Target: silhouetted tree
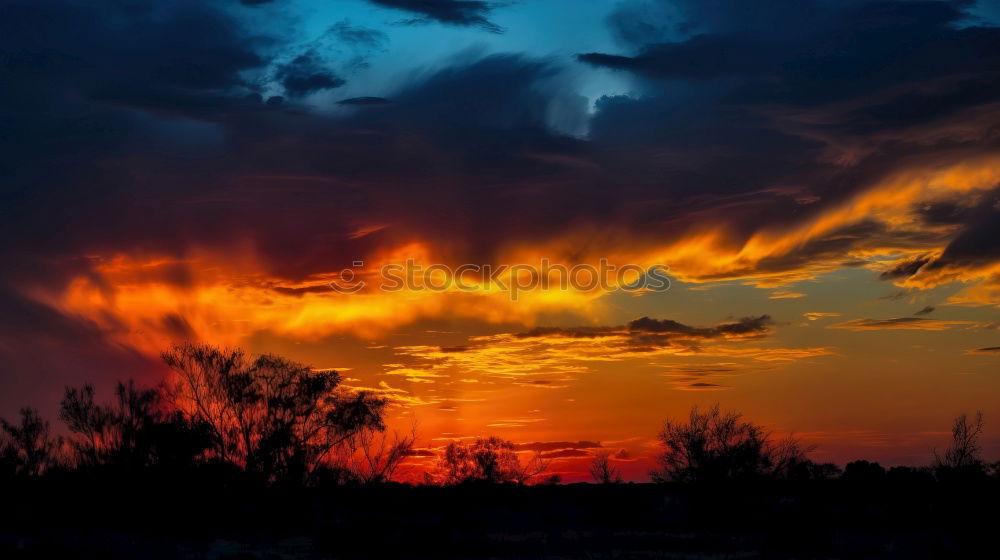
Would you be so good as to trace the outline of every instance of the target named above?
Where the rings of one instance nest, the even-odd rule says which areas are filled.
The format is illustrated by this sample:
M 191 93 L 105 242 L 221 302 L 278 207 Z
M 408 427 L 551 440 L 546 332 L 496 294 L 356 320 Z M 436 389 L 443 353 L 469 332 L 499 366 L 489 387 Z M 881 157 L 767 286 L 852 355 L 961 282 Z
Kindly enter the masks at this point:
M 20 421 L 16 424 L 0 418 L 0 431 L 4 436 L 0 441 L 0 461 L 5 464 L 9 474 L 32 477 L 39 476 L 56 463 L 56 441 L 51 437 L 49 421 L 43 420 L 36 409 L 25 407 L 20 410 Z
M 984 423 L 982 412 L 977 412 L 974 418 L 970 420 L 965 413 L 955 418 L 952 428 L 952 443 L 942 456 L 935 451 L 935 459 L 934 470 L 938 477 L 944 479 L 965 479 L 985 476 L 985 467 L 982 459 L 979 438 L 983 430 Z
M 209 426 L 213 436 L 213 452 L 219 459 L 236 465 L 268 482 L 304 483 L 308 481 L 317 468 L 333 461 L 333 455 L 349 451 L 349 441 L 368 430 L 384 431 L 383 417 L 387 401 L 368 392 L 353 392 L 340 387 L 341 378 L 336 372 L 313 369 L 274 355 L 247 356 L 241 349 L 225 350 L 206 345 L 185 344 L 163 354 L 163 360 L 178 374 L 169 387 L 168 395 L 173 405 L 191 421 Z
M 60 406 L 60 419 L 65 422 L 72 435 L 69 441 L 77 464 L 86 467 L 108 466 L 136 470 L 153 466 L 183 467 L 192 465 L 211 444 L 211 435 L 204 424 L 189 423 L 180 412 L 168 409 L 160 391 L 150 388 L 137 388 L 132 380 L 127 383 L 118 382 L 115 392 L 115 398 L 109 405 L 95 403 L 95 392 L 92 385 L 86 384 L 80 388 L 67 388 Z
M 522 464 L 517 454 L 515 443 L 494 436 L 486 438 L 478 438 L 471 444 L 452 442 L 445 449 L 438 466 L 440 483 L 448 485 L 475 483 L 488 484 L 501 484 L 505 483 L 524 484 L 547 469 L 548 463 L 537 452 L 528 463 Z
M 841 477 L 843 480 L 847 480 L 861 482 L 875 482 L 884 480 L 887 471 L 877 462 L 870 462 L 866 460 L 856 460 L 847 464 Z
M 761 426 L 742 420 L 742 415 L 736 412 L 721 412 L 717 404 L 704 414 L 693 406 L 687 422 L 667 421 L 657 438 L 666 450 L 659 458 L 661 468 L 650 473 L 655 481 L 699 482 L 729 480 L 747 480 L 771 477 L 784 477 L 798 465 L 805 461 L 808 450 L 792 437 L 774 441 Z
M 407 434 L 393 432 L 392 436 L 383 431 L 364 430 L 350 442 L 351 451 L 346 468 L 354 480 L 363 484 L 379 484 L 389 482 L 395 479 L 404 461 L 411 455 L 416 439 L 416 429 Z
M 73 450 L 76 465 L 97 465 L 103 463 L 108 445 L 107 441 L 111 436 L 106 433 L 111 420 L 110 412 L 95 403 L 93 385 L 86 384 L 79 389 L 67 387 L 60 407 L 59 418 L 64 422 L 75 437 L 70 439 L 70 445 Z
M 619 469 L 610 462 L 611 452 L 605 451 L 597 454 L 593 459 L 590 466 L 589 471 L 594 481 L 599 484 L 614 484 L 623 482 Z

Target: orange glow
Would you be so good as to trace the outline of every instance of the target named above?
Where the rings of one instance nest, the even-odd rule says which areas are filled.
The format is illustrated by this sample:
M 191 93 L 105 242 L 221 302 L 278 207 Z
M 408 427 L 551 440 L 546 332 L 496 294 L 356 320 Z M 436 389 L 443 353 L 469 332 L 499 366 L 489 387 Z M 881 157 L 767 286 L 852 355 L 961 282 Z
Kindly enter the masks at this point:
M 558 424 L 589 426 L 592 403 L 606 398 L 628 407 L 637 389 L 676 404 L 680 398 L 720 400 L 739 393 L 733 386 L 763 384 L 781 393 L 795 384 L 794 377 L 776 377 L 783 372 L 805 372 L 845 358 L 851 350 L 827 341 L 827 335 L 866 336 L 873 330 L 906 330 L 915 334 L 940 334 L 979 327 L 984 323 L 947 317 L 894 323 L 866 320 L 838 309 L 812 307 L 809 290 L 793 284 L 841 269 L 846 260 L 858 261 L 874 275 L 915 257 L 937 259 L 956 232 L 944 227 L 914 241 L 908 234 L 924 227 L 915 212 L 921 204 L 984 192 L 1000 180 L 1000 159 L 993 158 L 942 168 L 902 171 L 834 207 L 797 222 L 771 225 L 741 236 L 726 224 L 693 225 L 675 239 L 645 238 L 613 226 L 583 227 L 529 244 L 511 244 L 496 251 L 494 262 L 535 264 L 544 259 L 569 266 L 606 259 L 614 264 L 669 265 L 672 278 L 710 288 L 734 280 L 768 290 L 760 298 L 775 305 L 799 305 L 793 316 L 813 333 L 801 341 L 760 336 L 723 335 L 709 339 L 677 337 L 664 344 L 640 344 L 618 327 L 588 337 L 515 335 L 509 325 L 531 328 L 554 316 L 572 317 L 572 325 L 622 325 L 620 305 L 603 290 L 527 289 L 515 301 L 499 287 L 464 277 L 468 289 L 382 291 L 377 288 L 381 266 L 412 261 L 424 267 L 440 263 L 455 267 L 452 249 L 417 240 L 377 248 L 354 273 L 370 285 L 354 294 L 339 293 L 328 287 L 340 270 L 319 271 L 297 280 L 282 278 L 250 247 L 227 251 L 193 249 L 183 258 L 124 253 L 92 260 L 90 273 L 77 276 L 60 293 L 33 291 L 32 296 L 69 316 L 82 318 L 98 327 L 115 343 L 154 356 L 172 344 L 189 338 L 230 346 L 291 341 L 322 346 L 334 335 L 347 335 L 390 357 L 342 359 L 334 350 L 304 354 L 304 359 L 349 366 L 347 385 L 374 390 L 395 402 L 391 424 L 405 430 L 416 419 L 429 451 L 453 439 L 500 432 L 520 442 L 574 437 Z M 1000 264 L 930 267 L 894 282 L 900 287 L 920 291 L 956 281 L 967 284 L 942 303 L 959 306 L 996 306 L 1000 300 Z M 615 446 L 639 477 L 655 452 L 648 436 L 666 412 L 650 399 L 636 419 L 600 436 L 612 441 L 638 438 Z M 439 318 L 505 326 L 506 333 L 469 336 L 457 342 L 446 333 L 424 334 L 419 338 L 395 338 L 404 327 Z M 884 228 L 874 236 L 851 238 L 842 251 L 809 253 L 811 244 L 837 237 L 843 229 L 862 221 L 879 223 Z M 559 457 L 555 467 L 580 478 L 586 458 Z M 350 234 L 357 239 L 383 228 L 372 225 Z M 625 377 L 619 394 L 607 387 L 619 374 Z M 993 353 L 973 352 L 980 361 L 992 359 Z M 518 278 L 509 270 L 502 277 L 508 284 Z M 419 457 L 414 464 L 431 464 L 434 458 Z M 295 346 L 281 346 L 278 351 L 295 353 Z
M 370 288 L 355 294 L 340 294 L 324 288 L 339 272 L 315 273 L 304 282 L 290 283 L 261 272 L 266 269 L 249 250 L 222 255 L 198 249 L 185 259 L 120 255 L 107 259 L 95 259 L 93 274 L 76 277 L 62 294 L 37 293 L 37 298 L 68 314 L 91 320 L 120 342 L 152 353 L 185 335 L 222 344 L 235 344 L 260 330 L 312 340 L 336 333 L 352 333 L 370 340 L 425 317 L 468 317 L 491 323 L 534 324 L 541 313 L 571 311 L 595 323 L 607 315 L 600 290 L 526 290 L 515 303 L 500 288 L 473 281 L 469 290 L 383 292 Z M 617 264 L 669 265 L 671 275 L 688 282 L 709 282 L 715 279 L 742 279 L 764 288 L 778 286 L 835 270 L 844 259 L 940 252 L 941 248 L 893 246 L 891 238 L 859 241 L 847 254 L 807 259 L 795 268 L 772 271 L 757 270 L 762 260 L 785 256 L 824 236 L 863 219 L 878 219 L 891 231 L 902 231 L 914 223 L 913 211 L 917 204 L 992 187 L 1000 180 L 1000 158 L 989 158 L 941 168 L 904 171 L 803 223 L 767 227 L 750 236 L 742 245 L 734 245 L 724 227 L 693 232 L 657 249 L 609 230 L 602 237 L 583 231 L 530 247 L 512 247 L 500 253 L 501 263 L 538 263 L 542 258 L 571 266 L 577 263 L 596 264 L 601 257 Z M 413 242 L 379 250 L 358 273 L 358 277 L 376 281 L 381 265 L 412 260 L 425 267 L 443 261 L 427 243 Z M 970 281 L 1000 277 L 999 264 L 979 268 L 949 269 L 923 273 L 899 281 L 899 285 L 924 289 L 952 281 Z M 952 298 L 953 303 L 997 304 L 996 282 L 970 287 Z M 797 291 L 773 291 L 771 298 L 799 298 Z M 518 279 L 509 269 L 503 277 L 510 283 Z M 366 233 L 380 229 L 373 225 Z

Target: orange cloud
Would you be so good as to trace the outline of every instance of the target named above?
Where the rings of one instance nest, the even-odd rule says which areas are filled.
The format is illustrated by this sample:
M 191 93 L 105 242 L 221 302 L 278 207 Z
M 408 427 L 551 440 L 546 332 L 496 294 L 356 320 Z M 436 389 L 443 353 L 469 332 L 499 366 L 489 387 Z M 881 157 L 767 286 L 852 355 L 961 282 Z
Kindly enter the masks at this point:
M 529 326 L 543 313 L 571 312 L 596 323 L 608 314 L 601 290 L 528 289 L 515 302 L 500 288 L 480 281 L 467 290 L 381 292 L 371 287 L 354 294 L 337 293 L 327 287 L 340 271 L 318 271 L 300 280 L 275 277 L 251 249 L 225 251 L 194 250 L 184 259 L 124 254 L 109 258 L 94 258 L 89 271 L 70 280 L 62 292 L 35 291 L 31 295 L 67 315 L 84 318 L 119 343 L 153 354 L 178 339 L 195 338 L 222 344 L 237 344 L 260 330 L 301 339 L 316 339 L 336 333 L 350 333 L 366 338 L 377 338 L 403 325 L 428 317 L 469 317 L 491 323 L 517 323 Z M 668 242 L 605 225 L 571 231 L 527 246 L 503 247 L 495 253 L 497 263 L 538 263 L 543 257 L 554 263 L 595 263 L 603 257 L 616 264 L 670 265 L 671 274 L 684 281 L 701 283 L 738 278 L 760 287 L 774 288 L 838 269 L 847 260 L 871 263 L 872 268 L 919 257 L 935 259 L 954 235 L 954 227 L 931 228 L 917 217 L 918 205 L 986 191 L 1000 182 L 1000 157 L 971 160 L 947 166 L 918 167 L 898 172 L 847 200 L 801 220 L 764 227 L 744 238 L 717 221 L 694 222 L 682 236 Z M 969 284 L 947 302 L 960 305 L 997 305 L 1000 301 L 1000 262 L 923 268 L 895 282 L 902 287 L 925 289 L 952 281 Z M 375 250 L 357 277 L 374 280 L 381 265 L 412 259 L 424 266 L 449 259 L 449 248 L 411 242 Z M 848 229 L 862 223 L 878 223 L 881 229 L 873 235 L 851 234 Z M 774 298 L 801 297 L 799 292 L 780 290 L 771 293 Z M 380 228 L 380 223 L 358 229 L 355 235 L 364 237 Z M 935 323 L 910 323 L 895 328 L 934 328 Z M 886 328 L 848 322 L 837 328 Z M 516 279 L 516 273 L 507 272 L 507 281 Z
M 502 255 L 513 262 L 531 262 L 544 255 L 558 262 L 593 261 L 602 256 L 616 263 L 635 263 L 646 267 L 658 264 L 669 265 L 672 275 L 686 282 L 702 283 L 723 280 L 743 280 L 762 288 L 781 287 L 844 267 L 845 262 L 858 262 L 876 270 L 923 254 L 935 259 L 958 231 L 957 226 L 928 224 L 920 215 L 920 209 L 934 202 L 964 200 L 968 204 L 1000 183 L 1000 157 L 989 156 L 946 164 L 917 165 L 891 174 L 844 201 L 797 220 L 778 220 L 745 236 L 711 216 L 694 222 L 686 231 L 667 243 L 604 223 L 524 247 L 510 248 Z M 964 267 L 897 282 L 922 289 L 946 282 L 979 280 L 999 271 L 992 265 L 978 269 Z M 785 290 L 773 292 L 775 297 L 799 297 L 797 292 Z M 995 293 L 977 296 L 995 303 Z
M 374 338 L 424 317 L 469 317 L 487 322 L 533 324 L 535 317 L 544 312 L 572 310 L 583 315 L 597 316 L 599 294 L 569 291 L 528 292 L 514 303 L 507 293 L 493 289 L 438 292 L 415 290 L 388 292 L 370 289 L 351 294 L 338 293 L 327 285 L 334 273 L 318 273 L 297 284 L 266 275 L 264 266 L 251 257 L 238 258 L 202 253 L 187 259 L 117 257 L 94 260 L 91 273 L 73 278 L 62 293 L 35 291 L 30 295 L 70 316 L 85 318 L 115 341 L 155 355 L 163 348 L 180 340 L 197 339 L 225 345 L 237 345 L 258 330 L 310 340 L 338 333 L 350 333 L 366 338 Z
M 769 299 L 795 299 L 799 298 L 806 297 L 806 294 L 789 290 L 776 290 L 770 294 Z
M 647 360 L 661 356 L 718 356 L 762 362 L 791 361 L 833 354 L 830 349 L 821 347 L 785 348 L 759 344 L 760 339 L 769 332 L 769 327 L 763 322 L 748 319 L 740 322 L 701 328 L 690 327 L 669 321 L 646 320 L 645 324 L 638 320 L 625 327 L 587 327 L 572 329 L 544 328 L 526 332 L 471 337 L 468 344 L 460 349 L 429 346 L 402 346 L 395 349 L 411 366 L 387 371 L 388 375 L 409 375 L 414 371 L 426 371 L 425 377 L 476 376 L 481 379 L 498 379 L 520 384 L 557 379 L 571 381 L 574 376 L 590 371 L 589 362 L 614 362 L 632 359 Z M 690 371 L 682 377 L 692 377 Z
M 840 313 L 832 312 L 807 312 L 802 315 L 810 321 L 814 321 L 819 320 L 825 318 L 833 317 L 837 317 L 841 315 Z

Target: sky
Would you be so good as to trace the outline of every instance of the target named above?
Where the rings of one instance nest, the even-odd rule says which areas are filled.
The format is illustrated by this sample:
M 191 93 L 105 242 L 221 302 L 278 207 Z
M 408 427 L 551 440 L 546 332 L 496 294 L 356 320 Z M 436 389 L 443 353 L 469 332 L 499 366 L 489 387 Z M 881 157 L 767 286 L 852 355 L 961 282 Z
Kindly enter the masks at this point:
M 815 446 L 814 460 L 844 462 L 862 457 L 890 464 L 926 464 L 945 445 L 953 416 L 983 410 L 987 458 L 1000 459 L 1000 95 L 1000 3 L 990 1 L 740 0 L 465 0 L 0 0 L 0 417 L 31 404 L 53 419 L 63 387 L 92 381 L 106 396 L 115 380 L 131 377 L 151 385 L 169 375 L 158 354 L 175 343 L 194 341 L 272 353 L 341 372 L 347 385 L 391 398 L 390 425 L 401 430 L 416 426 L 425 464 L 449 441 L 495 434 L 547 455 L 565 480 L 583 480 L 590 457 L 606 450 L 629 479 L 643 479 L 657 453 L 655 435 L 663 421 L 715 403 Z M 444 269 L 541 263 L 570 266 L 608 264 L 667 271 L 670 289 L 633 289 L 620 279 L 600 287 L 530 287 L 517 294 L 480 281 L 468 288 L 384 290 L 383 266 L 408 262 Z M 346 270 L 365 285 L 351 292 L 332 288 Z

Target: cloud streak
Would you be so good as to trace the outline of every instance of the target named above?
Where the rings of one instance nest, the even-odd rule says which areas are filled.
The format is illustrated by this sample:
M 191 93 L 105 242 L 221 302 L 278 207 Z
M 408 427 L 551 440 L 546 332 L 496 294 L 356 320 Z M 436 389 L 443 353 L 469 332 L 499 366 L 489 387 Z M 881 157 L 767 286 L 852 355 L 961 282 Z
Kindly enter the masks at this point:
M 418 15 L 417 19 L 407 20 L 409 24 L 421 23 L 433 20 L 441 23 L 453 25 L 478 27 L 493 33 L 502 33 L 503 29 L 487 19 L 494 4 L 489 2 L 474 0 L 368 0 L 374 5 L 405 11 Z
M 946 330 L 957 327 L 968 327 L 978 324 L 973 321 L 961 321 L 928 319 L 913 317 L 901 317 L 888 319 L 856 319 L 830 325 L 826 328 L 853 330 L 858 331 L 881 330 L 916 330 L 939 331 Z
M 537 328 L 529 331 L 473 337 L 458 352 L 455 347 L 401 346 L 394 349 L 408 365 L 387 370 L 385 374 L 408 376 L 417 381 L 442 376 L 449 378 L 475 376 L 481 379 L 523 384 L 561 379 L 558 387 L 571 386 L 574 378 L 589 372 L 594 364 L 638 360 L 647 361 L 664 356 L 691 357 L 722 357 L 762 363 L 787 362 L 829 355 L 833 350 L 823 347 L 787 348 L 757 344 L 771 334 L 773 322 L 766 315 L 708 327 L 694 327 L 666 319 L 641 318 L 618 327 Z M 692 383 L 692 372 L 676 376 L 689 381 L 684 388 L 691 390 L 720 389 L 724 387 L 700 381 Z

